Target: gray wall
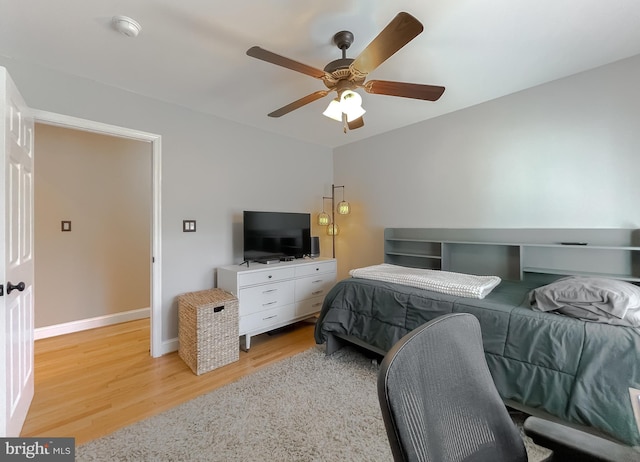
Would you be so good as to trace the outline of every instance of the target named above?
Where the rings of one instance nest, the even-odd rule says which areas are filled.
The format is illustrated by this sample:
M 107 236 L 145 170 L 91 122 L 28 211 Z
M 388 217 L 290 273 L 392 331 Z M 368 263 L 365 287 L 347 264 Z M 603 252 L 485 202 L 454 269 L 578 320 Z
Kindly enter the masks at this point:
M 31 107 L 161 134 L 163 138 L 163 340 L 175 338 L 177 330 L 175 296 L 180 293 L 212 286 L 214 268 L 239 259 L 237 241 L 241 210 L 246 209 L 317 212 L 332 183 L 346 186 L 346 198 L 354 207 L 351 215 L 337 219 L 342 231 L 336 243 L 340 277 L 345 277 L 349 268 L 382 262 L 382 229 L 387 226 L 448 227 L 545 227 L 640 228 L 640 182 L 634 181 L 639 170 L 640 122 L 640 57 L 635 57 L 340 148 L 334 151 L 295 141 L 90 82 L 37 68 L 0 57 L 0 65 L 6 66 Z M 194 235 L 179 232 L 182 218 L 197 218 L 199 232 Z M 289 172 L 287 183 L 264 182 L 263 178 Z M 322 247 L 324 256 L 331 249 L 325 237 Z
M 150 307 L 151 215 L 152 205 L 151 182 L 151 145 L 147 143 L 40 124 L 36 124 L 35 137 L 34 227 L 35 247 L 35 328 L 48 326 Z M 72 221 L 71 232 L 61 232 L 61 220 Z
M 243 210 L 269 210 L 299 212 L 315 212 L 321 205 L 321 197 L 329 192 L 333 174 L 332 150 L 303 143 L 173 105 L 143 97 L 91 81 L 66 75 L 0 56 L 0 65 L 6 67 L 30 107 L 43 110 L 162 135 L 162 280 L 163 342 L 177 337 L 177 306 L 174 297 L 185 292 L 214 287 L 215 268 L 241 261 L 241 215 Z M 197 219 L 197 233 L 181 233 L 182 219 Z M 323 256 L 330 250 L 325 246 Z
M 354 213 L 347 217 L 340 217 L 341 232 L 337 252 L 340 276 L 346 276 L 348 269 L 383 262 L 383 227 L 558 228 L 640 228 L 640 85 L 640 56 L 631 58 L 366 140 L 336 149 L 334 155 L 335 182 L 347 186 Z M 456 88 L 447 88 L 452 94 Z

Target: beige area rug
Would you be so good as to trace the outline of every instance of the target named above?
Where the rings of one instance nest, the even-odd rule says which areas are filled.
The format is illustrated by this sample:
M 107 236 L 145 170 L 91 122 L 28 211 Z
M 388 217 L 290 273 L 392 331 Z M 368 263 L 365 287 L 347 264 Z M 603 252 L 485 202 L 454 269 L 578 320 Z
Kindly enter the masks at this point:
M 165 412 L 78 447 L 76 453 L 76 461 L 352 461 L 392 461 L 391 455 L 377 398 L 376 381 L 378 366 L 363 354 L 347 347 L 326 358 L 322 348 L 316 347 L 261 370 L 236 382 L 192 400 Z M 541 460 L 547 452 L 529 442 L 527 446 L 531 461 Z

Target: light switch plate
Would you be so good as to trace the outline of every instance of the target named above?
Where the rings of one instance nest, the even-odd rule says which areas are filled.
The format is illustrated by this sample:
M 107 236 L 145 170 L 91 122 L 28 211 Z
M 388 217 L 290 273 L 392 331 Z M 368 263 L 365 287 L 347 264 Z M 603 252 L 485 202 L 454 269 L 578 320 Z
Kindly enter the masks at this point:
M 196 220 L 183 220 L 183 232 L 196 232 Z
M 637 426 L 640 432 L 640 390 L 630 387 L 629 390 L 632 405 Z

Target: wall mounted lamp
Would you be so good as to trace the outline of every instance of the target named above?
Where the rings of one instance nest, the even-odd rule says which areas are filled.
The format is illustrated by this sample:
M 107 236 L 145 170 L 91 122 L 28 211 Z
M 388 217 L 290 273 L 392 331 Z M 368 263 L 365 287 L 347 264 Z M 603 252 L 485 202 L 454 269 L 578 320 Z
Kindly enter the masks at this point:
M 331 197 L 323 196 L 323 211 L 318 216 L 318 225 L 323 226 L 327 226 L 327 234 L 332 236 L 332 242 L 333 256 L 335 259 L 335 236 L 339 234 L 339 228 L 335 221 L 335 212 L 341 215 L 346 215 L 350 213 L 350 205 L 344 198 L 344 186 L 336 186 L 332 184 Z M 336 206 L 335 201 L 335 189 L 342 189 L 342 200 Z M 324 205 L 325 200 L 331 199 L 331 213 L 330 215 L 325 212 Z

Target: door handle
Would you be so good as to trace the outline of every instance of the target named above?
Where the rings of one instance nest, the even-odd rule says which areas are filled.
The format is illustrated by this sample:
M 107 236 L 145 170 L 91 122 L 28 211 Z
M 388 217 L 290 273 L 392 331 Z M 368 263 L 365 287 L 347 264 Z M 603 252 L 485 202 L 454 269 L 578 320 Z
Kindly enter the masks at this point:
M 7 294 L 9 294 L 14 290 L 16 289 L 21 292 L 25 289 L 25 283 L 23 282 L 19 282 L 18 284 L 14 285 L 10 282 L 8 282 L 7 285 Z

